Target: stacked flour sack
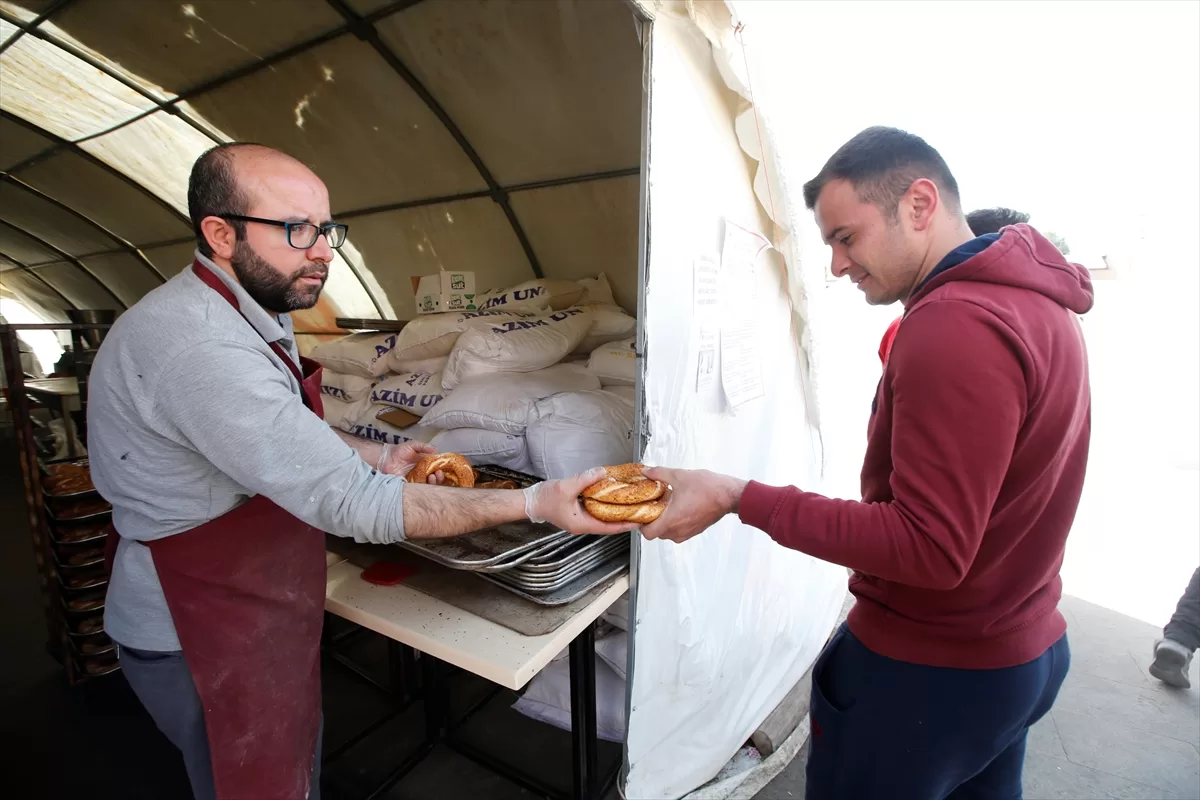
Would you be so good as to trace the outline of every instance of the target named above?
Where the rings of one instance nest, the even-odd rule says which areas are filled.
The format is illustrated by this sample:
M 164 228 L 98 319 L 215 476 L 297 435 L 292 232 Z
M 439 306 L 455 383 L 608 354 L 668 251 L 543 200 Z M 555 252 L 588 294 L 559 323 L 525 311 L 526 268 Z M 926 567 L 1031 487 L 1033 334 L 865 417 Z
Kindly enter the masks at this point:
M 475 463 L 497 465 L 546 478 L 566 476 L 597 465 L 623 463 L 632 458 L 633 394 L 635 319 L 616 305 L 604 274 L 583 281 L 537 280 L 479 295 L 477 311 L 425 314 L 406 324 L 398 334 L 356 334 L 317 347 L 311 357 L 324 367 L 323 389 L 328 423 L 356 436 L 395 443 L 412 440 L 431 443 L 441 451 L 460 453 Z

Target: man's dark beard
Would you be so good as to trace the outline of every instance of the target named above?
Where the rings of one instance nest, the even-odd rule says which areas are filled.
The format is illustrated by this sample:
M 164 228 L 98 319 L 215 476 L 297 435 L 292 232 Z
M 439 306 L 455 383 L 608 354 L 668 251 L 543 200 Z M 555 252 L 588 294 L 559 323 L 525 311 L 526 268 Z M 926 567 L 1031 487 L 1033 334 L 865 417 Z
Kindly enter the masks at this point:
M 328 269 L 327 265 L 312 263 L 289 276 L 282 275 L 256 253 L 245 239 L 238 241 L 231 262 L 235 275 L 245 291 L 268 312 L 279 314 L 311 308 L 317 304 L 324 283 L 316 287 L 298 284 L 300 278 L 312 275 L 327 276 Z

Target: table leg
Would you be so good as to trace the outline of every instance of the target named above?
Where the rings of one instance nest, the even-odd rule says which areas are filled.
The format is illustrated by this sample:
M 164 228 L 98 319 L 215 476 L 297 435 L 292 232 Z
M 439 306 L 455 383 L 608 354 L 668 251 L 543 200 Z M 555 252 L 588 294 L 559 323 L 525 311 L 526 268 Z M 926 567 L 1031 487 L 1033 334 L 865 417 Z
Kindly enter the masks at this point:
M 424 652 L 420 658 L 422 674 L 427 743 L 431 745 L 441 740 L 447 727 L 448 701 L 446 690 L 444 669 L 439 660 Z
M 593 800 L 598 769 L 598 757 L 595 670 L 595 630 L 593 625 L 589 625 L 571 643 L 569 648 L 573 766 L 573 800 Z

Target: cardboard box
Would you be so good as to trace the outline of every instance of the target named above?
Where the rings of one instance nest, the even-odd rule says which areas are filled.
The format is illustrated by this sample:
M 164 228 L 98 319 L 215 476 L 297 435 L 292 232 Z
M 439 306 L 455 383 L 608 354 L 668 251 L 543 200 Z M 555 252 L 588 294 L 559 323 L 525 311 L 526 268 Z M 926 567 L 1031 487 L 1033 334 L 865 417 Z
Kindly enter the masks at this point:
M 470 311 L 478 311 L 475 275 L 473 271 L 443 271 L 437 274 L 414 278 L 416 301 L 416 314 L 422 314 Z
M 376 419 L 384 422 L 397 428 L 404 429 L 421 421 L 419 417 L 403 409 L 388 409 L 380 411 L 376 415 Z

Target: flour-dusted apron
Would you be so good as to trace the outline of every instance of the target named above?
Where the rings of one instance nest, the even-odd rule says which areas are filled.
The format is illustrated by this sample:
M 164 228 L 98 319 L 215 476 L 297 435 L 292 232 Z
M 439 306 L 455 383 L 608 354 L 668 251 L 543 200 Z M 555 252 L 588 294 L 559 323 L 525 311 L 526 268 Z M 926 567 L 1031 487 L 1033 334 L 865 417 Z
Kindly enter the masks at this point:
M 147 542 L 181 646 L 203 705 L 217 800 L 305 800 L 309 792 L 320 720 L 319 644 L 323 618 L 326 570 L 323 532 L 301 521 L 260 494 L 228 513 L 186 532 Z M 304 357 L 299 369 L 278 342 L 269 344 L 301 382 L 304 404 L 321 417 L 320 368 Z M 196 275 L 240 312 L 236 297 L 220 279 L 197 263 L 192 268 Z

